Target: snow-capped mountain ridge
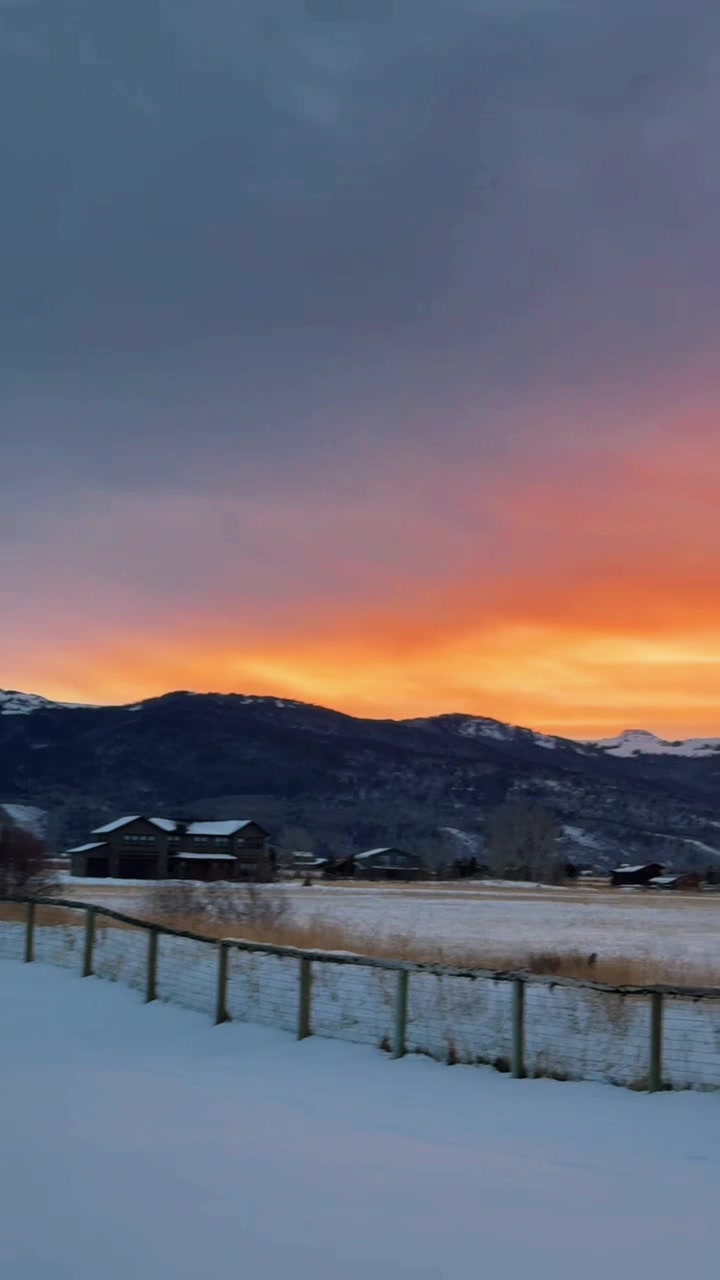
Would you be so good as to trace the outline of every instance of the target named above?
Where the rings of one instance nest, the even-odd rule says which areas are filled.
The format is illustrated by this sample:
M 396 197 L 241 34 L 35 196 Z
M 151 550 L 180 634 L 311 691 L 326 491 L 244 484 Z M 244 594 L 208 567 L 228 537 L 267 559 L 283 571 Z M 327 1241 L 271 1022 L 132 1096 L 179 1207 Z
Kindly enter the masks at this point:
M 576 739 L 547 734 L 483 717 L 470 716 L 438 717 L 455 723 L 455 731 L 464 737 L 510 743 L 523 739 L 548 750 L 569 750 L 581 753 L 591 753 L 595 751 L 620 758 L 633 758 L 663 755 L 690 758 L 708 757 L 720 753 L 720 737 L 694 738 L 679 740 L 666 740 L 647 730 L 637 729 L 626 730 L 616 736 L 602 739 Z
M 587 744 L 617 757 L 633 757 L 645 755 L 659 755 L 680 756 L 685 758 L 712 756 L 720 751 L 720 738 L 695 738 L 671 741 L 665 740 L 648 731 L 635 729 L 625 731 L 612 738 L 593 740 Z
M 688 758 L 710 757 L 720 753 L 720 737 L 694 738 L 679 740 L 666 740 L 645 729 L 629 729 L 613 737 L 598 739 L 575 739 L 545 733 L 486 717 L 460 714 L 443 717 L 428 717 L 400 721 L 411 726 L 443 721 L 454 722 L 454 730 L 463 737 L 510 743 L 522 737 L 547 750 L 563 749 L 586 753 L 596 750 L 608 755 L 623 758 L 664 755 Z M 42 710 L 100 710 L 103 705 L 54 701 L 41 695 L 13 690 L 0 690 L 0 716 L 26 716 Z M 253 695 L 229 695 L 243 704 L 302 710 L 307 704 L 295 700 Z M 114 708 L 118 710 L 141 711 L 146 706 L 159 700 L 154 698 Z

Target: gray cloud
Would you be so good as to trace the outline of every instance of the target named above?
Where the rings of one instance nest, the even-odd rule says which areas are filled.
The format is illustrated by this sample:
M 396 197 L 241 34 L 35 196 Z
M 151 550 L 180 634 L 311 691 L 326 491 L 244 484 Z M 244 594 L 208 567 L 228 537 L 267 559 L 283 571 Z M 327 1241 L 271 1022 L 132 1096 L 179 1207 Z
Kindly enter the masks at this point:
M 0 106 L 5 160 L 0 304 L 1 398 L 6 467 L 28 484 L 40 469 L 125 484 L 190 483 L 234 464 L 271 470 L 279 456 L 298 468 L 397 436 L 423 445 L 442 429 L 449 450 L 477 440 L 495 448 L 499 407 L 565 393 L 570 386 L 641 383 L 713 341 L 720 319 L 716 230 L 720 170 L 715 154 L 720 14 L 715 0 L 526 0 L 315 0 L 253 0 L 240 6 L 227 0 L 38 0 L 33 4 L 0 4 Z M 536 423 L 523 420 L 511 428 L 520 440 L 531 436 Z

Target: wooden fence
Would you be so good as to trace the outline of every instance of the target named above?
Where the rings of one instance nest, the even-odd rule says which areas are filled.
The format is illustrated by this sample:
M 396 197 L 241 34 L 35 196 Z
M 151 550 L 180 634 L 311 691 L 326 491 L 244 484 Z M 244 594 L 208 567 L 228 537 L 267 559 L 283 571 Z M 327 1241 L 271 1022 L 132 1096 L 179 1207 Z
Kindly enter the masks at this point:
M 175 929 L 105 907 L 57 898 L 13 900 L 25 907 L 22 923 L 0 922 L 0 932 L 22 929 L 20 957 L 28 964 L 37 958 L 36 938 L 54 926 L 39 926 L 39 918 L 46 909 L 67 912 L 77 949 L 77 970 L 84 978 L 95 975 L 98 922 L 108 921 L 146 936 L 145 950 L 132 985 L 141 987 L 146 1002 L 172 997 L 159 992 L 157 967 L 162 938 L 202 945 L 204 973 L 212 966 L 214 999 L 206 988 L 192 1007 L 206 1007 L 217 1025 L 229 1021 L 228 986 L 233 956 L 273 957 L 283 963 L 284 1009 L 291 998 L 287 966 L 294 975 L 294 1027 L 299 1040 L 316 1033 L 353 1039 L 351 997 L 330 1016 L 325 1010 L 319 1030 L 314 1027 L 314 989 L 316 980 L 331 970 L 360 970 L 369 976 L 382 976 L 382 999 L 388 1008 L 373 1011 L 387 1018 L 387 1032 L 374 1041 L 398 1060 L 409 1051 L 439 1055 L 437 1037 L 424 1037 L 422 1023 L 443 1020 L 443 1055 L 448 1062 L 490 1063 L 516 1077 L 549 1075 L 559 1079 L 601 1079 L 654 1092 L 673 1087 L 720 1088 L 720 989 L 669 986 L 625 987 L 514 972 L 497 972 L 420 964 L 207 936 Z M 495 1054 L 486 1044 L 482 1052 L 457 1052 L 452 1013 L 461 984 L 464 992 L 482 990 L 487 1018 L 491 992 L 502 990 Z M 600 1034 L 599 1021 L 605 1038 L 603 1065 L 621 1057 L 632 1038 L 633 1067 L 622 1072 L 606 1065 L 590 1068 L 576 1054 L 568 1071 L 563 1037 L 592 1038 Z M 556 1049 L 536 1050 L 528 1063 L 527 1035 L 537 1039 L 542 1023 L 559 1019 L 558 1005 L 562 1014 L 555 1031 Z M 412 1035 L 407 1034 L 409 1001 L 424 983 Z M 265 967 L 260 976 L 256 1008 L 262 1011 L 270 992 Z M 673 1050 L 666 1056 L 665 1036 L 669 1007 L 672 1011 Z M 173 952 L 172 965 L 181 968 L 184 962 L 182 948 Z M 240 969 L 234 981 L 248 984 L 248 969 Z M 368 1043 L 376 1033 L 359 1032 L 354 1038 Z M 683 1066 L 668 1069 L 683 1047 Z M 274 1023 L 271 1015 L 248 1019 Z M 528 1023 L 528 1000 L 532 1001 L 533 1019 Z M 362 982 L 354 991 L 367 991 Z

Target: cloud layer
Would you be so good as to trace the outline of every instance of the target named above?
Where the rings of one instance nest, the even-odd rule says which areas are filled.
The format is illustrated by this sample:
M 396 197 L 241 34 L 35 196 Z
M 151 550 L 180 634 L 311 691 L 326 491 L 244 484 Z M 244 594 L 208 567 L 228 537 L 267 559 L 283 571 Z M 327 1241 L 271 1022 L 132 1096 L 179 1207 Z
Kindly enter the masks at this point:
M 0 299 L 3 613 L 1 682 L 61 696 L 126 699 L 180 685 L 287 693 L 382 715 L 457 708 L 583 733 L 638 722 L 669 732 L 720 731 L 720 611 L 716 590 L 719 379 L 714 367 L 720 323 L 717 241 L 720 14 L 713 0 L 475 0 L 358 2 L 131 0 L 0 3 L 0 115 L 8 164 L 1 218 L 6 261 Z

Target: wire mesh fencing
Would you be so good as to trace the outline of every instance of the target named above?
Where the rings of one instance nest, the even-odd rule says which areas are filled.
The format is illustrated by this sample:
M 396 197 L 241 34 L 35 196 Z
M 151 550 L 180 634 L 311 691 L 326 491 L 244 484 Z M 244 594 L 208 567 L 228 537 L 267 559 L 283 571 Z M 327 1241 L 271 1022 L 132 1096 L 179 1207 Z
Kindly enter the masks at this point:
M 121 924 L 99 916 L 95 922 L 92 961 L 92 972 L 94 976 L 126 985 L 137 991 L 144 991 L 147 984 L 148 930 L 138 925 Z
M 584 986 L 531 983 L 526 987 L 525 1028 L 525 1071 L 528 1076 L 573 1080 L 599 1080 L 636 1088 L 647 1087 L 650 1045 L 650 1012 L 647 998 Z
M 313 963 L 310 1027 L 313 1034 L 370 1045 L 389 1051 L 392 1046 L 397 981 L 395 972 L 384 968 L 336 963 Z
M 298 1022 L 299 996 L 298 960 L 293 955 L 278 955 L 240 949 L 231 945 L 228 950 L 228 971 L 225 1004 L 225 1011 L 229 1020 L 245 1021 L 295 1032 Z
M 217 946 L 211 942 L 184 936 L 174 936 L 161 930 L 157 939 L 157 961 L 156 998 L 210 1015 L 214 1007 L 216 986 Z
M 449 1064 L 488 1065 L 517 1077 L 550 1077 L 560 1080 L 597 1080 L 635 1089 L 720 1089 L 720 990 L 663 987 L 617 988 L 583 981 L 508 973 L 496 974 L 327 953 L 227 939 L 220 941 L 127 916 L 104 907 L 50 900 L 0 902 L 0 959 L 57 964 L 81 975 L 123 983 L 144 995 L 146 1001 L 164 1000 L 204 1013 L 219 1023 L 232 1020 L 271 1026 L 304 1037 L 311 1034 L 373 1046 L 400 1058 L 406 1053 L 424 1054 Z
M 87 917 L 83 910 L 70 907 L 61 908 L 37 902 L 34 906 L 32 928 L 32 947 L 34 960 L 67 968 L 78 972 L 82 972 Z
M 11 902 L 2 903 L 0 935 L 0 959 L 15 960 L 23 960 L 25 951 L 26 923 L 26 909 L 24 905 Z
M 501 1070 L 510 1070 L 512 1046 L 512 983 L 488 977 L 453 974 L 419 972 L 412 974 L 409 982 L 406 1044 L 408 1051 L 425 1054 L 448 1063 L 489 1064 Z
M 663 1042 L 662 1054 L 663 1064 L 663 1084 L 670 1089 L 720 1089 L 720 1000 L 705 997 L 691 998 L 678 993 L 664 996 Z

